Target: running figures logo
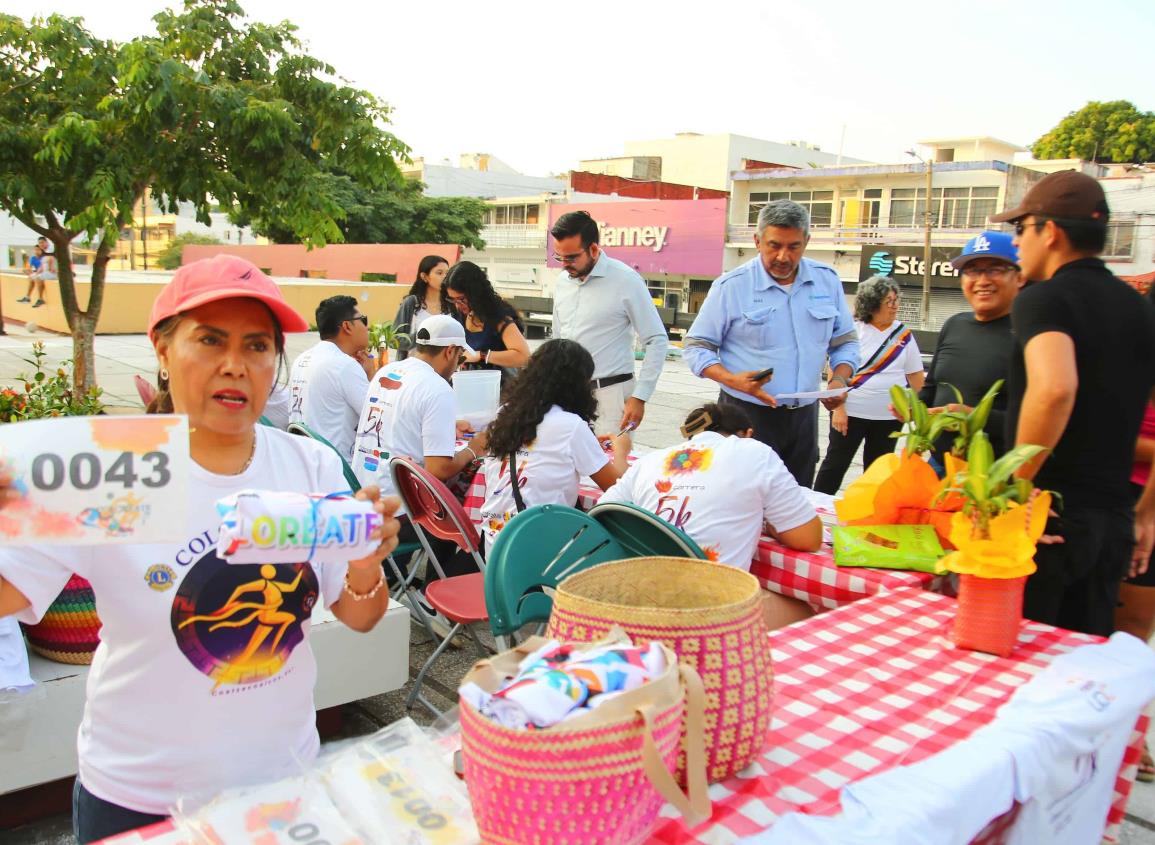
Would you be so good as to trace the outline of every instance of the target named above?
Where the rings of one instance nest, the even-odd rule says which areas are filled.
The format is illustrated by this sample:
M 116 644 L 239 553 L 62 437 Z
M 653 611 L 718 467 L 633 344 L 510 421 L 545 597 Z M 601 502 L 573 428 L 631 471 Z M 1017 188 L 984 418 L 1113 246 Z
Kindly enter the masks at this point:
M 882 251 L 874 254 L 870 259 L 868 263 L 869 268 L 883 275 L 889 275 L 894 271 L 895 263 L 888 252 Z

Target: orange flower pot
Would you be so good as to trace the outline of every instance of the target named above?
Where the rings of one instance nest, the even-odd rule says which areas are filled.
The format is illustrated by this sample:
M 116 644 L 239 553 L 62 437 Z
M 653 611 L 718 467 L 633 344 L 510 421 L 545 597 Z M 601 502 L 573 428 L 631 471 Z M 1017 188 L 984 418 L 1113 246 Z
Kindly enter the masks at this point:
M 1022 618 L 1023 592 L 1027 576 L 1012 578 L 988 578 L 960 573 L 958 604 L 952 634 L 953 641 L 958 647 L 1005 657 L 1010 656 L 1016 645 Z

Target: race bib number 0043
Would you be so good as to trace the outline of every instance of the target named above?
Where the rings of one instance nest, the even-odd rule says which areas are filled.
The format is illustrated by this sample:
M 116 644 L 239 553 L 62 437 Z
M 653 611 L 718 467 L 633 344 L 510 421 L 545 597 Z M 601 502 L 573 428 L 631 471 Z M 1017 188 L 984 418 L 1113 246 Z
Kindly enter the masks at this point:
M 0 457 L 20 498 L 0 508 L 0 544 L 158 543 L 179 539 L 185 530 L 189 465 L 187 418 L 182 416 L 145 415 L 56 418 L 0 425 Z

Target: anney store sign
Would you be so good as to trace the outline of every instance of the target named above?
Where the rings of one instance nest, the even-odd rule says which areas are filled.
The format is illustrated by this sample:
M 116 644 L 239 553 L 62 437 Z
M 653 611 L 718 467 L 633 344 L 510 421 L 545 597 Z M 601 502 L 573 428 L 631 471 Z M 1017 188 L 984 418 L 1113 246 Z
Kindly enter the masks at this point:
M 878 274 L 893 277 L 901 286 L 922 287 L 925 272 L 924 249 L 919 246 L 897 246 L 876 245 L 863 247 L 860 262 L 859 282 Z M 959 273 L 949 263 L 962 249 L 931 247 L 931 287 L 959 289 L 960 285 Z
M 706 199 L 554 204 L 550 205 L 550 228 L 564 212 L 586 210 L 599 225 L 601 245 L 612 257 L 622 261 L 642 274 L 668 273 L 713 277 L 721 274 L 725 239 L 726 199 Z M 555 246 L 551 235 L 547 240 L 547 262 L 550 267 L 562 266 L 553 257 Z

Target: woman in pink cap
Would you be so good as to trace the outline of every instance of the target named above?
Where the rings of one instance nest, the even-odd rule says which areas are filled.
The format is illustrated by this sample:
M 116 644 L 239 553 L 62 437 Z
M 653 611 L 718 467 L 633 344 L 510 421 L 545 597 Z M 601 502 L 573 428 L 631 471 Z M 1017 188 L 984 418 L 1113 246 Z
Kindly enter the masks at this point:
M 79 771 L 73 801 L 74 828 L 80 845 L 161 820 L 181 798 L 198 803 L 225 788 L 280 778 L 298 771 L 319 750 L 313 700 L 316 664 L 307 639 L 312 608 L 319 599 L 346 625 L 361 632 L 373 628 L 389 604 L 380 560 L 396 545 L 395 499 L 379 500 L 376 488 L 361 491 L 384 517 L 375 554 L 346 564 L 227 564 L 214 553 L 220 519 L 214 502 L 243 488 L 326 493 L 347 490 L 337 455 L 319 444 L 257 424 L 283 363 L 284 333 L 307 331 L 307 323 L 285 301 L 275 283 L 252 264 L 233 256 L 218 256 L 181 267 L 153 304 L 149 331 L 160 365 L 160 393 L 149 410 L 188 415 L 192 466 L 186 524 L 181 541 L 172 544 L 89 547 L 29 547 L 0 549 L 0 616 L 14 614 L 27 623 L 37 621 L 74 571 L 91 581 L 104 627 L 88 680 L 86 709 L 79 733 Z M 265 631 L 268 613 L 276 616 L 276 635 Z

